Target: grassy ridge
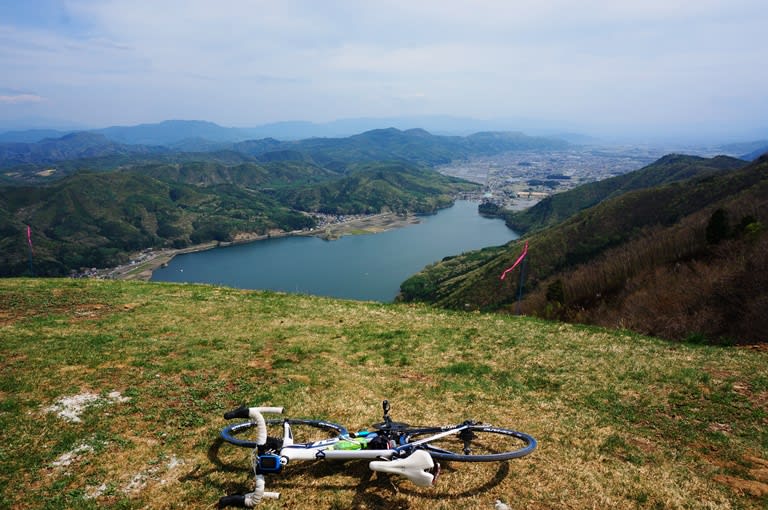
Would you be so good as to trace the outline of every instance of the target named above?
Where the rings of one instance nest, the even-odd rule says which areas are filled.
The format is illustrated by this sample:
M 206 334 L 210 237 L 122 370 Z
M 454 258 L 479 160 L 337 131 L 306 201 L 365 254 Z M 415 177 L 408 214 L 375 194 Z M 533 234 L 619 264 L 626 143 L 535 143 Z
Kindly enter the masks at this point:
M 284 405 L 293 417 L 324 417 L 357 429 L 380 420 L 379 401 L 390 398 L 394 418 L 414 424 L 457 422 L 469 417 L 530 432 L 540 441 L 540 449 L 527 458 L 500 465 L 447 465 L 436 489 L 418 489 L 403 480 L 372 474 L 364 464 L 290 466 L 286 474 L 269 479 L 269 488 L 283 492 L 283 499 L 262 508 L 360 508 L 453 509 L 490 508 L 498 497 L 514 508 L 765 508 L 768 458 L 766 351 L 673 344 L 628 333 L 521 318 L 438 310 L 418 305 L 374 304 L 203 286 L 75 280 L 0 279 L 0 508 L 209 508 L 223 494 L 250 490 L 248 453 L 217 441 L 221 412 L 242 403 Z M 74 424 L 45 410 L 63 397 L 85 394 L 98 396 Z

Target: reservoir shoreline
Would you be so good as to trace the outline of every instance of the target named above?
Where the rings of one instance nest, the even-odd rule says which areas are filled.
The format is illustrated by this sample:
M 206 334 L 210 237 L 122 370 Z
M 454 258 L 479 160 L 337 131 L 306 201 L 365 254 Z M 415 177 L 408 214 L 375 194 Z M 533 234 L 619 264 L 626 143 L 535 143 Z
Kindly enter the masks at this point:
M 334 240 L 346 235 L 374 234 L 419 223 L 419 216 L 412 214 L 403 215 L 387 212 L 348 219 L 309 230 L 286 231 L 274 230 L 266 234 L 248 233 L 238 233 L 233 241 L 225 242 L 212 241 L 179 249 L 149 249 L 133 254 L 129 263 L 115 267 L 95 270 L 87 275 L 91 277 L 108 279 L 148 281 L 152 278 L 154 271 L 168 264 L 178 255 L 206 251 L 216 248 L 240 245 L 275 238 L 295 236 L 313 236 L 328 240 Z
M 150 280 L 169 282 L 197 282 L 236 288 L 308 294 L 328 297 L 366 301 L 391 302 L 399 292 L 401 283 L 427 266 L 446 257 L 491 246 L 502 245 L 518 237 L 501 219 L 478 215 L 477 203 L 466 200 L 457 200 L 452 207 L 444 208 L 431 215 L 409 216 L 384 215 L 337 224 L 338 217 L 327 217 L 325 227 L 297 235 L 284 235 L 266 242 L 246 243 L 221 250 L 212 250 L 182 255 L 154 272 Z M 339 227 L 349 234 L 380 231 L 380 235 L 340 235 Z M 394 228 L 412 223 L 419 223 L 406 228 Z M 322 239 L 339 239 L 328 243 Z

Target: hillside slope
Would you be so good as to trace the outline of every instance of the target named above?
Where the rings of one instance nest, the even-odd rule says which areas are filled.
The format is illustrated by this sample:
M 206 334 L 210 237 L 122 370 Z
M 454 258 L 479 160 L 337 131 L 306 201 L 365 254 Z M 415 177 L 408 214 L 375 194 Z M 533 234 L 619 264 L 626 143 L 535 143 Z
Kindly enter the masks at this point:
M 710 286 L 707 294 L 699 297 L 707 302 L 718 301 L 718 293 L 731 293 L 740 305 L 718 308 L 714 325 L 700 320 L 674 328 L 652 329 L 654 333 L 672 338 L 700 335 L 713 339 L 751 341 L 765 341 L 763 321 L 752 322 L 753 315 L 766 303 L 765 287 L 750 290 L 745 296 L 739 279 L 757 271 L 765 275 L 766 263 L 761 253 L 768 222 L 768 159 L 763 159 L 743 169 L 672 184 L 629 192 L 574 215 L 561 224 L 531 234 L 526 286 L 531 298 L 522 309 L 526 313 L 547 316 L 553 314 L 575 320 L 594 320 L 604 306 L 613 306 L 610 298 L 625 289 L 631 280 L 642 273 L 696 261 L 706 263 L 708 279 L 723 277 L 720 288 Z M 511 308 L 518 295 L 519 270 L 509 279 L 500 282 L 499 275 L 519 257 L 522 245 L 518 242 L 447 259 L 427 268 L 401 285 L 401 298 L 405 300 L 423 300 L 454 308 Z M 730 250 L 715 248 L 706 235 L 708 223 L 717 209 L 726 210 L 728 235 L 721 236 L 734 244 Z M 672 322 L 683 320 L 676 314 L 670 317 L 671 307 L 652 308 L 660 321 Z M 704 302 L 687 310 L 689 315 L 705 314 L 712 308 Z M 580 280 L 579 289 L 571 283 L 577 270 L 592 276 Z M 675 298 L 667 291 L 650 298 L 662 303 Z M 694 273 L 687 276 L 693 281 L 706 276 Z M 633 323 L 631 316 L 612 324 Z M 585 309 L 593 309 L 593 314 L 576 313 Z M 703 292 L 707 286 L 690 286 Z M 561 306 L 574 308 L 569 314 Z M 754 325 L 745 331 L 742 325 Z
M 722 156 L 709 159 L 700 157 L 674 154 L 665 156 L 652 164 L 633 172 L 607 179 L 586 184 L 565 192 L 556 194 L 546 198 L 532 207 L 522 211 L 502 214 L 508 226 L 515 231 L 523 233 L 555 225 L 582 210 L 593 206 L 605 200 L 631 191 L 650 188 L 667 184 L 726 172 L 745 167 L 748 162 L 738 159 Z
M 19 275 L 29 270 L 30 255 L 26 232 L 27 224 L 32 228 L 32 272 L 38 275 L 65 275 L 80 268 L 105 267 L 126 262 L 128 253 L 151 247 L 166 246 L 179 248 L 209 241 L 229 241 L 236 232 L 263 232 L 275 228 L 291 230 L 312 226 L 314 221 L 305 215 L 280 205 L 270 196 L 227 185 L 210 188 L 200 188 L 180 183 L 163 182 L 143 175 L 124 172 L 95 174 L 83 173 L 68 177 L 49 187 L 0 187 L 0 276 Z
M 371 473 L 364 462 L 288 466 L 281 476 L 268 476 L 268 488 L 282 493 L 281 500 L 264 508 L 399 508 L 421 510 L 490 509 L 498 498 L 516 510 L 535 508 L 766 508 L 768 452 L 766 351 L 673 344 L 628 333 L 509 316 L 453 312 L 416 305 L 388 305 L 202 286 L 84 280 L 0 279 L 0 426 L 3 431 L 3 453 L 0 457 L 0 508 L 206 509 L 225 494 L 248 491 L 253 486 L 249 451 L 222 444 L 217 434 L 226 423 L 221 414 L 243 403 L 285 406 L 288 416 L 329 419 L 357 430 L 381 420 L 380 401 L 390 399 L 393 418 L 416 425 L 454 423 L 470 418 L 525 431 L 538 438 L 539 448 L 530 456 L 503 464 L 445 463 L 437 486 L 419 489 L 401 478 Z M 67 403 L 71 419 L 62 417 Z
M 170 163 L 152 163 L 144 164 L 138 163 L 124 170 L 149 176 L 159 180 L 189 184 L 197 186 L 207 186 L 229 184 L 250 188 L 276 187 L 311 184 L 339 178 L 339 174 L 323 168 L 309 162 L 295 161 L 248 162 L 231 164 L 213 160 L 190 160 Z
M 274 194 L 280 202 L 298 210 L 337 214 L 354 214 L 377 213 L 386 209 L 400 213 L 412 212 L 421 213 L 432 213 L 453 203 L 456 192 L 475 190 L 479 185 L 437 173 L 431 170 L 414 167 L 397 162 L 358 164 L 342 178 L 312 185 L 296 186 L 276 190 Z
M 353 171 L 340 175 L 306 163 L 283 162 L 229 166 L 211 162 L 189 162 L 180 164 L 143 165 L 126 171 L 75 174 L 44 187 L 0 186 L 0 276 L 30 274 L 30 255 L 26 235 L 27 224 L 32 228 L 33 251 L 31 274 L 57 277 L 82 268 L 102 268 L 124 263 L 129 253 L 148 248 L 179 248 L 211 241 L 230 241 L 240 233 L 264 235 L 274 229 L 293 231 L 315 226 L 311 213 L 320 212 L 343 214 L 378 213 L 388 210 L 404 213 L 427 213 L 451 205 L 456 192 L 475 189 L 478 185 L 402 163 L 360 165 Z

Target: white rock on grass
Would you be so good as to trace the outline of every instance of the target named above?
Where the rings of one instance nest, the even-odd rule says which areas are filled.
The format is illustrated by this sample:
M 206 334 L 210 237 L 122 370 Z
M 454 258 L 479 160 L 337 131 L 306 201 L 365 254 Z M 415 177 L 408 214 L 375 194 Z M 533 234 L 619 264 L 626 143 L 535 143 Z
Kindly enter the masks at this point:
M 126 397 L 122 396 L 120 392 L 116 391 L 112 391 L 114 392 L 110 392 L 107 396 L 110 401 L 114 403 L 124 403 L 130 401 L 131 399 L 130 397 Z
M 63 397 L 56 401 L 56 403 L 44 409 L 46 412 L 55 413 L 61 418 L 67 421 L 77 423 L 81 422 L 80 415 L 84 412 L 85 408 L 96 403 L 99 399 L 98 395 L 91 393 L 84 393 L 78 395 Z
M 94 499 L 99 497 L 103 495 L 107 491 L 108 487 L 105 482 L 97 487 L 90 486 L 86 488 L 84 497 L 87 499 Z
M 125 487 L 124 486 L 123 492 L 127 494 L 137 492 L 141 490 L 146 486 L 147 482 L 147 475 L 143 473 L 137 473 Z
M 161 485 L 168 483 L 170 473 L 177 468 L 185 464 L 185 460 L 172 454 L 165 464 L 163 469 L 163 464 L 157 464 L 150 467 L 141 472 L 135 474 L 130 481 L 123 487 L 122 491 L 127 494 L 136 493 L 143 490 L 151 483 L 157 483 Z
M 44 412 L 55 413 L 61 418 L 67 421 L 75 423 L 81 422 L 80 416 L 85 410 L 88 407 L 102 403 L 123 403 L 129 401 L 130 397 L 123 397 L 118 391 L 113 391 L 108 394 L 106 400 L 93 393 L 88 392 L 72 396 L 63 397 L 58 400 L 51 406 L 44 408 Z
M 92 446 L 85 444 L 81 444 L 72 450 L 61 455 L 51 463 L 51 466 L 55 468 L 64 468 L 76 461 L 85 454 L 94 451 Z

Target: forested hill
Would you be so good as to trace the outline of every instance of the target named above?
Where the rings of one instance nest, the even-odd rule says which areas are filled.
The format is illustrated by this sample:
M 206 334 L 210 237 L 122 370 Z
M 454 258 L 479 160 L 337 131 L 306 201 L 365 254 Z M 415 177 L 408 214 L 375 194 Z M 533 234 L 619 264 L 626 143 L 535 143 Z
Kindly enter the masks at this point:
M 455 193 L 475 189 L 477 185 L 438 174 L 431 170 L 399 163 L 371 163 L 341 176 L 317 167 L 284 163 L 262 167 L 253 163 L 229 167 L 217 164 L 191 163 L 187 165 L 144 166 L 117 172 L 77 173 L 46 186 L 0 186 L 0 276 L 19 275 L 29 271 L 26 226 L 31 225 L 34 248 L 34 275 L 64 275 L 84 267 L 106 267 L 126 262 L 128 253 L 147 248 L 171 247 L 176 248 L 212 241 L 232 241 L 239 233 L 264 234 L 273 229 L 292 231 L 315 226 L 311 212 L 355 214 L 391 210 L 401 212 L 426 213 L 451 204 Z
M 343 168 L 358 162 L 391 160 L 398 160 L 430 165 L 449 163 L 450 161 L 480 155 L 487 155 L 520 150 L 555 150 L 567 148 L 569 143 L 556 139 L 527 136 L 521 133 L 479 133 L 465 137 L 433 135 L 422 129 L 412 129 L 404 131 L 392 128 L 369 131 L 361 134 L 345 138 L 322 138 L 310 139 L 293 142 L 285 142 L 267 147 L 260 146 L 252 147 L 253 142 L 243 142 L 234 146 L 235 150 L 256 156 L 279 150 L 291 150 L 297 153 L 308 154 L 316 161 L 324 165 Z
M 181 247 L 213 240 L 230 240 L 238 230 L 265 231 L 271 228 L 290 230 L 310 226 L 313 221 L 308 217 L 279 205 L 273 198 L 230 186 L 213 189 L 160 181 L 150 177 L 126 172 L 75 174 L 46 187 L 0 187 L 0 274 L 4 276 L 21 274 L 30 269 L 27 264 L 26 225 L 31 225 L 34 250 L 34 275 L 62 275 L 84 267 L 102 267 L 127 262 L 127 253 L 155 246 Z
M 0 192 L 0 275 L 16 275 L 31 272 L 38 275 L 61 275 L 84 268 L 112 266 L 126 261 L 129 252 L 147 248 L 180 247 L 212 241 L 229 241 L 241 235 L 263 234 L 274 229 L 289 231 L 314 226 L 313 213 L 353 214 L 392 211 L 399 213 L 426 213 L 450 205 L 457 193 L 477 189 L 478 185 L 438 174 L 429 167 L 461 158 L 518 150 L 565 148 L 566 142 L 514 133 L 480 133 L 465 137 L 435 136 L 423 130 L 380 129 L 345 138 L 320 138 L 286 142 L 269 138 L 231 143 L 189 137 L 174 147 L 130 145 L 108 139 L 105 134 L 128 140 L 170 140 L 166 131 L 177 124 L 147 125 L 137 130 L 112 129 L 97 133 L 80 132 L 38 142 L 0 144 L 0 168 L 4 168 Z M 210 133 L 225 138 L 233 134 L 204 123 L 181 123 L 179 129 L 187 135 Z M 25 232 L 28 224 L 32 228 L 36 263 L 30 270 Z
M 574 214 L 558 224 L 531 234 L 522 312 L 528 314 L 630 328 L 670 338 L 703 338 L 711 340 L 764 341 L 768 323 L 764 312 L 768 298 L 768 166 L 768 158 L 763 158 L 739 170 L 711 171 L 723 161 L 703 160 L 702 176 L 649 188 L 625 192 Z M 426 301 L 449 307 L 513 310 L 518 293 L 519 269 L 502 282 L 498 276 L 517 259 L 523 247 L 521 241 L 444 260 L 427 268 L 401 285 L 401 299 Z
M 730 171 L 746 166 L 747 162 L 739 159 L 721 156 L 710 159 L 686 155 L 670 154 L 639 170 L 611 178 L 586 184 L 572 190 L 550 196 L 528 209 L 522 211 L 502 213 L 508 226 L 519 233 L 523 233 L 554 225 L 566 219 L 579 211 L 593 206 L 607 199 L 630 191 L 658 186 L 674 182 Z

